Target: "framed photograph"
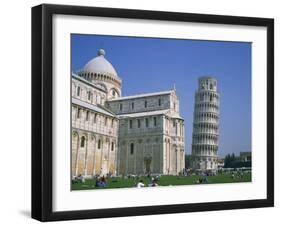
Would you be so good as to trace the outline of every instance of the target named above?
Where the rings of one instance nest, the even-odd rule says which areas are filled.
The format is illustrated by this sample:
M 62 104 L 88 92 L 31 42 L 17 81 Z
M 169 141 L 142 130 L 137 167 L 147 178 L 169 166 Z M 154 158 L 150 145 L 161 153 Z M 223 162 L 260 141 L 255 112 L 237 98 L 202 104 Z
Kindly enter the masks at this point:
M 32 8 L 32 217 L 41 221 L 47 221 L 111 217 L 249 208 L 274 206 L 274 19 L 152 11 L 43 4 Z

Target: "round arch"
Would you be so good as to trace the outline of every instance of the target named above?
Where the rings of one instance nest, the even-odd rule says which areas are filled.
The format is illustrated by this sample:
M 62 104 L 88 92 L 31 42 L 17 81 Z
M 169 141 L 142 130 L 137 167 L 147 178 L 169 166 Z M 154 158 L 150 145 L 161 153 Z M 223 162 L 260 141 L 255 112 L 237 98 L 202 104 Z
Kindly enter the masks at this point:
M 109 94 L 114 97 L 120 97 L 121 96 L 119 91 L 115 88 L 112 88 L 109 90 Z

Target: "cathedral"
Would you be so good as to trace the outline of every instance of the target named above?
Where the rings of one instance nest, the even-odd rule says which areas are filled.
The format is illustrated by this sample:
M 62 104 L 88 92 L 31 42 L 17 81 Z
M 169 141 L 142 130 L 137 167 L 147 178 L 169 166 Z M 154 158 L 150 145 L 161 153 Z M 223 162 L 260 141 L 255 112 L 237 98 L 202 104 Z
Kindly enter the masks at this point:
M 86 177 L 91 177 L 97 175 L 127 175 L 132 174 L 137 175 L 154 174 L 177 175 L 183 171 L 185 166 L 184 120 L 180 115 L 179 111 L 180 103 L 175 89 L 171 90 L 128 96 L 122 96 L 122 81 L 118 74 L 110 62 L 106 59 L 104 50 L 100 49 L 96 57 L 91 60 L 77 73 L 72 73 L 72 150 L 72 156 L 71 165 L 73 177 L 81 174 Z

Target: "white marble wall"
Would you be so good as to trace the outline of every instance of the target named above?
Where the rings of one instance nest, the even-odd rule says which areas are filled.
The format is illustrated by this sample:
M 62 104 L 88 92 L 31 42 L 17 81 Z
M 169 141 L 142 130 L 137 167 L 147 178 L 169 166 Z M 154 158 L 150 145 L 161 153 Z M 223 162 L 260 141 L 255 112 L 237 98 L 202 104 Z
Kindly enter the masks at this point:
M 147 97 L 141 97 L 132 100 L 114 101 L 110 101 L 111 109 L 120 112 L 120 108 L 118 106 L 121 104 L 128 107 L 121 109 L 128 114 L 125 116 L 120 115 L 119 130 L 119 140 L 118 173 L 123 175 L 130 174 L 142 174 L 146 173 L 165 174 L 171 174 L 176 175 L 183 171 L 185 166 L 184 155 L 184 122 L 182 118 L 178 117 L 173 118 L 172 115 L 178 116 L 179 106 L 179 101 L 174 92 L 168 95 L 149 97 L 149 102 Z M 158 114 L 156 113 L 159 110 L 167 109 L 165 113 Z M 130 109 L 130 103 L 135 102 L 134 109 Z M 143 115 L 134 116 L 139 112 L 143 112 Z M 159 97 L 162 101 L 162 106 L 159 106 Z M 146 114 L 148 106 L 150 110 L 148 115 Z M 153 110 L 155 111 L 155 115 L 153 114 Z M 169 141 L 169 149 L 167 146 Z M 145 103 L 147 100 L 147 106 Z
M 179 115 L 179 99 L 174 91 L 166 92 L 162 95 L 146 96 L 144 97 L 114 100 L 112 94 L 108 93 L 112 88 L 107 82 L 91 84 L 87 81 L 76 78 L 72 78 L 72 97 L 79 99 L 94 106 L 103 107 L 103 111 L 109 109 L 109 114 L 104 114 L 99 111 L 91 110 L 77 104 L 72 103 L 72 175 L 75 176 L 81 174 L 87 176 L 99 174 L 115 173 L 124 175 L 131 174 L 143 174 L 147 173 L 164 174 L 171 174 L 176 175 L 182 171 L 185 165 L 184 160 L 184 121 Z M 133 115 L 139 112 L 138 116 Z M 122 86 L 115 88 L 118 90 Z M 112 151 L 112 144 L 114 147 Z
M 97 104 L 103 105 L 105 104 L 107 93 L 104 89 L 96 87 L 96 86 L 89 84 L 77 79 L 72 79 L 72 97 L 79 99 L 83 101 L 94 105 L 99 105 Z
M 123 100 L 116 100 L 108 101 L 108 105 L 109 109 L 119 115 L 120 114 L 126 114 L 130 113 L 143 112 L 159 110 L 168 109 L 170 108 L 170 95 L 166 94 L 168 95 L 162 95 L 150 97 L 136 98 L 127 99 Z
M 209 77 L 204 77 L 199 79 L 198 85 L 198 89 L 195 95 L 194 117 L 193 126 L 192 149 L 193 168 L 203 170 L 217 170 L 218 152 L 219 125 L 219 95 L 217 91 L 217 82 L 215 78 Z
M 76 176 L 80 174 L 89 177 L 96 175 L 116 174 L 117 169 L 116 165 L 118 148 L 118 136 L 119 122 L 118 118 L 110 114 L 106 114 L 74 104 L 72 104 L 72 176 Z M 94 106 L 100 105 L 104 105 L 106 98 L 106 92 L 96 87 L 76 79 L 72 79 L 72 96 Z M 89 92 L 92 94 L 89 97 Z M 78 86 L 80 90 L 78 92 Z
M 163 118 L 160 114 L 147 117 L 127 118 L 120 119 L 119 136 L 119 153 L 120 153 L 118 166 L 120 174 L 142 174 L 150 172 L 151 173 L 162 173 L 162 159 L 161 159 L 163 148 Z M 149 165 L 145 166 L 149 160 L 150 161 Z M 148 124 L 145 122 L 148 121 Z
M 121 96 L 122 96 L 121 90 L 122 84 L 122 80 L 113 75 L 107 73 L 101 74 L 86 72 L 81 72 L 80 71 L 79 76 L 83 78 L 91 83 L 101 87 L 105 90 L 106 90 L 108 100 L 111 99 L 117 98 Z

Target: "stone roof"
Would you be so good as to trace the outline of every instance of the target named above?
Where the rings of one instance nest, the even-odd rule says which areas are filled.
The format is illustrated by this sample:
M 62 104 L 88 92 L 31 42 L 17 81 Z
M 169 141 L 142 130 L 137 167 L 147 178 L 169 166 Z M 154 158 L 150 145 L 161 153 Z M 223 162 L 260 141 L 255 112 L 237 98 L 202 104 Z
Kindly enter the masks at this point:
M 119 78 L 116 71 L 112 65 L 105 57 L 105 51 L 102 49 L 101 48 L 98 52 L 97 56 L 89 61 L 83 68 L 83 69 L 80 71 L 84 73 L 103 74 L 109 75 L 118 79 L 120 79 Z
M 178 113 L 171 113 L 171 110 L 169 109 L 164 109 L 162 110 L 150 111 L 138 112 L 134 113 L 120 114 L 119 113 L 118 118 L 129 118 L 146 117 L 160 115 L 167 115 L 168 117 L 182 119 L 184 118 L 180 117 Z
M 140 98 L 153 96 L 157 96 L 171 94 L 173 91 L 174 93 L 174 90 L 171 90 L 167 91 L 158 92 L 150 93 L 142 94 L 127 96 L 116 98 L 112 100 L 109 100 L 110 102 L 117 101 L 125 100 L 130 99 L 135 99 Z
M 112 117 L 116 117 L 117 116 L 107 111 L 106 110 L 95 105 L 94 105 L 88 103 L 75 98 L 72 98 L 72 104 L 74 104 L 88 109 L 91 110 L 107 115 Z

